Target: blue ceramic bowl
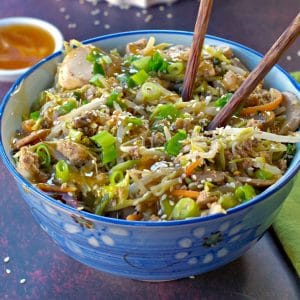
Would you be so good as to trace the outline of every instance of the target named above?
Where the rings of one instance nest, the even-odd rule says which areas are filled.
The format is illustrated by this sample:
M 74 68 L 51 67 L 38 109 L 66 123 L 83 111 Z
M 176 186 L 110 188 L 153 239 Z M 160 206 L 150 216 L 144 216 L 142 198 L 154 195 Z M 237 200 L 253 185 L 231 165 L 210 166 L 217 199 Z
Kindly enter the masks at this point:
M 1 107 L 1 156 L 6 166 L 15 178 L 21 194 L 29 206 L 35 219 L 66 254 L 87 265 L 102 271 L 117 275 L 140 280 L 171 280 L 203 273 L 219 267 L 237 258 L 258 241 L 271 224 L 281 205 L 292 187 L 294 176 L 300 168 L 300 153 L 299 148 L 286 174 L 274 185 L 270 187 L 251 201 L 229 210 L 226 215 L 220 214 L 180 221 L 158 222 L 138 222 L 114 219 L 98 216 L 85 212 L 80 212 L 45 195 L 22 177 L 17 171 L 10 154 L 10 141 L 15 132 L 20 126 L 23 113 L 27 113 L 32 103 L 41 90 L 50 87 L 53 81 L 57 63 L 63 58 L 60 51 L 42 61 L 17 80 L 3 100 Z M 158 42 L 191 45 L 192 33 L 176 31 L 136 31 L 103 36 L 86 41 L 85 43 L 93 43 L 107 49 L 116 48 L 123 50 L 126 43 L 145 37 L 155 36 Z M 239 44 L 208 35 L 205 43 L 219 45 L 229 45 L 237 56 L 251 69 L 261 60 L 260 54 Z M 290 91 L 300 97 L 300 90 L 296 83 L 284 70 L 277 66 L 271 70 L 265 81 L 266 85 L 274 87 L 282 91 Z

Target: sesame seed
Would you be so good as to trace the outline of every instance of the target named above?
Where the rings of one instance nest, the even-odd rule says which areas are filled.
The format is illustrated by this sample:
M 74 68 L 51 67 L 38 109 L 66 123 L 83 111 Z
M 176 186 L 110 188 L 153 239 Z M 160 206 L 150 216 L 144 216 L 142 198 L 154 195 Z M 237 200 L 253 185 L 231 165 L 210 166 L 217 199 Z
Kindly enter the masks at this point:
M 161 198 L 163 200 L 165 200 L 167 197 L 166 193 L 165 195 L 164 193 Z
M 73 29 L 71 28 L 76 28 L 77 26 L 77 24 L 75 23 L 69 23 L 68 26 L 68 28 Z
M 106 16 L 108 16 L 109 15 L 108 11 L 104 11 L 103 15 Z
M 166 219 L 167 217 L 166 213 L 165 215 L 164 213 L 161 217 L 161 219 Z
M 66 16 L 64 17 L 66 20 L 70 19 L 70 15 L 66 14 L 68 15 L 64 15 Z
M 195 279 L 195 276 L 189 276 L 190 279 Z
M 143 11 L 142 9 L 142 14 L 145 14 L 143 15 L 147 14 L 148 11 L 145 9 Z
M 165 7 L 163 6 L 159 6 L 159 10 L 162 11 L 166 10 L 165 9 Z
M 297 53 L 298 56 L 300 56 L 300 50 L 298 50 Z
M 136 17 L 141 17 L 141 13 L 139 12 L 137 12 L 136 15 Z
M 62 13 L 66 11 L 66 8 L 64 7 L 62 7 L 58 10 Z
M 5 270 L 6 274 L 10 274 L 11 272 L 11 270 L 9 269 L 7 269 Z
M 104 27 L 106 29 L 110 29 L 111 26 L 109 24 L 105 24 Z
M 293 60 L 291 59 L 293 58 L 289 55 L 285 57 L 287 58 L 286 59 L 289 61 Z
M 95 9 L 91 11 L 90 14 L 92 15 L 96 15 L 100 13 L 100 9 Z
M 24 278 L 23 278 L 19 281 L 21 285 L 22 284 L 25 284 L 26 283 L 26 279 Z
M 197 176 L 193 174 L 192 177 L 191 175 L 192 180 L 196 181 L 197 180 Z
M 173 18 L 173 14 L 171 13 L 169 13 L 165 16 L 169 19 Z
M 147 15 L 145 19 L 144 20 L 146 23 L 150 22 L 153 17 L 152 15 Z
M 3 259 L 4 263 L 8 263 L 10 261 L 10 257 L 8 256 Z

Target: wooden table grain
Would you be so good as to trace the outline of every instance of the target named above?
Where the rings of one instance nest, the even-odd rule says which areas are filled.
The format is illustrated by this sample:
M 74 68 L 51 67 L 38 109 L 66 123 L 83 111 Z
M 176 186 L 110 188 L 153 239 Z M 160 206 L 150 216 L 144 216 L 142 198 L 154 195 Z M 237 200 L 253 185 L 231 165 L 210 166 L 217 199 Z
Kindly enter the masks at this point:
M 0 164 L 0 299 L 164 299 L 275 299 L 300 299 L 300 282 L 276 238 L 271 230 L 253 247 L 239 259 L 217 270 L 191 278 L 168 282 L 154 283 L 141 282 L 112 276 L 87 267 L 66 256 L 39 227 L 33 219 L 27 206 L 20 196 L 13 179 L 6 169 L 2 162 Z M 28 16 L 41 18 L 58 26 L 67 40 L 74 38 L 81 40 L 109 33 L 141 29 L 162 29 L 193 30 L 197 12 L 198 2 L 193 0 L 182 0 L 172 5 L 160 5 L 144 10 L 138 8 L 112 7 L 101 0 L 97 5 L 78 0 L 0 0 L 0 18 L 16 16 Z M 300 9 L 299 0 L 280 1 L 276 0 L 225 0 L 215 0 L 208 33 L 239 42 L 264 53 L 274 41 Z M 280 60 L 280 64 L 288 71 L 300 70 L 300 41 L 298 40 Z M 0 82 L 0 100 L 12 84 Z M 10 257 L 8 264 L 3 261 L 6 256 Z M 21 285 L 20 280 L 24 278 L 26 282 Z

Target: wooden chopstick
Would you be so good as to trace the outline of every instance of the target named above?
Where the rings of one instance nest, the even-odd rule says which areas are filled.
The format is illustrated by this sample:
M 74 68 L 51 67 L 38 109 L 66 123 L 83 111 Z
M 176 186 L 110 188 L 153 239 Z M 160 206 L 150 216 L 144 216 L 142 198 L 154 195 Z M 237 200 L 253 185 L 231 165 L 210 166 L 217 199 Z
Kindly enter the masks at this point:
M 183 101 L 187 101 L 191 99 L 195 81 L 197 70 L 199 65 L 201 52 L 203 43 L 207 29 L 212 7 L 213 3 L 213 0 L 201 0 L 199 8 L 196 22 L 194 30 L 193 42 L 192 43 L 191 50 L 186 70 L 185 75 L 182 92 L 182 97 Z
M 230 118 L 233 113 L 239 108 L 242 103 L 252 92 L 259 83 L 276 63 L 279 59 L 285 50 L 296 40 L 300 33 L 300 12 L 298 14 L 282 34 L 276 41 L 261 61 L 237 90 L 232 97 L 229 103 L 219 112 L 208 126 L 207 130 L 213 130 L 219 127 L 225 126 L 227 122 Z

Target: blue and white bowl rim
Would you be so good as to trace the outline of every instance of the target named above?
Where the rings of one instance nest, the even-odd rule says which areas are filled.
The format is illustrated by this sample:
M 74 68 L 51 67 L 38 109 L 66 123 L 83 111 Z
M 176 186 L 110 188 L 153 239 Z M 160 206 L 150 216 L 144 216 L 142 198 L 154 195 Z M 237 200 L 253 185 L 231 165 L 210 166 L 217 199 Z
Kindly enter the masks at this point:
M 282 178 L 269 188 L 258 195 L 254 199 L 228 210 L 226 214 L 216 214 L 200 217 L 183 220 L 167 221 L 130 221 L 100 216 L 84 211 L 78 211 L 77 209 L 64 204 L 50 197 L 35 187 L 29 182 L 23 178 L 21 174 L 16 169 L 8 157 L 3 146 L 2 135 L 0 131 L 0 154 L 5 165 L 11 173 L 21 185 L 38 197 L 43 199 L 53 205 L 69 211 L 70 214 L 80 214 L 80 215 L 96 222 L 98 221 L 108 223 L 112 223 L 118 225 L 152 227 L 163 227 L 177 225 L 184 225 L 196 223 L 200 223 L 212 220 L 216 220 L 243 210 L 260 202 L 269 197 L 280 189 L 290 180 L 295 176 L 300 169 L 300 158 L 294 166 L 289 168 Z M 163 34 L 178 35 L 193 36 L 193 32 L 174 30 L 138 30 L 136 31 L 132 31 L 109 34 L 93 38 L 83 41 L 84 44 L 87 44 L 109 39 L 132 35 L 151 34 Z M 62 54 L 62 51 L 58 51 L 40 61 L 16 80 L 4 97 L 0 106 L 0 120 L 1 118 L 0 128 L 2 128 L 2 116 L 6 106 L 11 96 L 17 89 L 21 82 L 42 65 L 48 61 Z M 207 38 L 238 47 L 254 54 L 261 58 L 264 56 L 262 54 L 254 50 L 239 43 L 211 35 L 206 35 Z M 278 64 L 273 67 L 283 73 L 296 89 L 300 92 L 300 85 L 282 68 Z

